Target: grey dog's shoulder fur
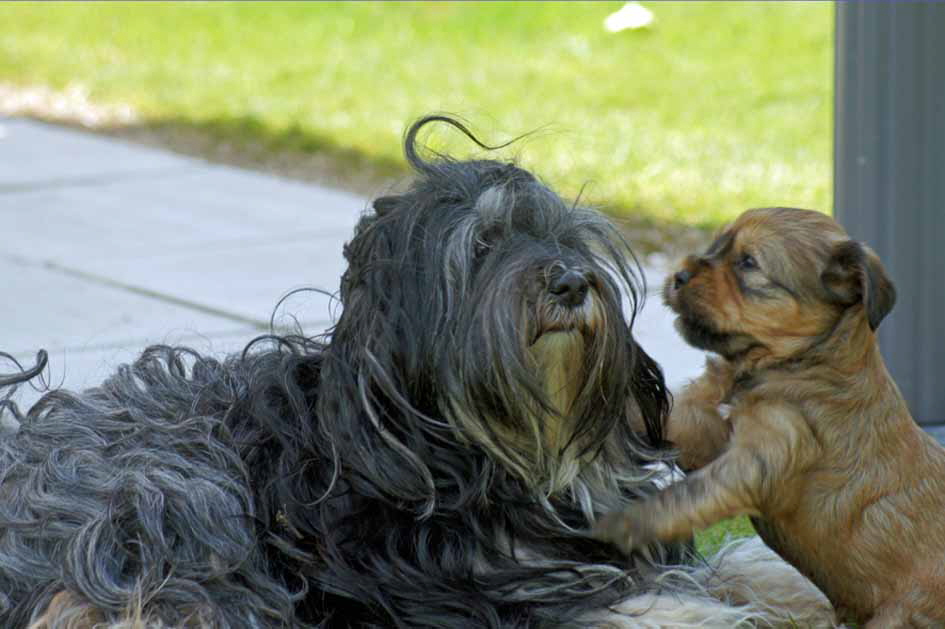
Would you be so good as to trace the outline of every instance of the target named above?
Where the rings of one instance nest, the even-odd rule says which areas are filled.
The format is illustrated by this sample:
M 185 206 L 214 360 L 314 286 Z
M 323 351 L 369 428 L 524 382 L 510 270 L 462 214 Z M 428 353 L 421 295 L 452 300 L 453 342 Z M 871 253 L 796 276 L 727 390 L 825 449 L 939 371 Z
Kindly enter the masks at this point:
M 256 520 L 260 516 L 259 471 L 249 468 L 254 450 L 268 448 L 259 430 L 227 419 L 252 385 L 253 361 L 239 356 L 223 363 L 181 348 L 149 347 L 134 364 L 123 366 L 99 387 L 80 393 L 52 391 L 27 413 L 17 432 L 0 441 L 0 622 L 5 627 L 24 627 L 31 613 L 63 588 L 86 594 L 96 605 L 118 613 L 143 597 L 150 609 L 160 609 L 162 621 L 175 627 L 209 601 L 237 626 L 273 626 L 273 618 L 293 618 L 293 589 L 265 569 L 266 560 Z

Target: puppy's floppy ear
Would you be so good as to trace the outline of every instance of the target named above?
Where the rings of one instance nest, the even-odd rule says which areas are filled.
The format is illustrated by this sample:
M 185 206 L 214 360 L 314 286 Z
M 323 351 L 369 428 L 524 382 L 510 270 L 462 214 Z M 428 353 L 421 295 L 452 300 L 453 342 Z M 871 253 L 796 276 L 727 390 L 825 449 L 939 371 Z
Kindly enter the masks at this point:
M 856 303 L 863 303 L 871 329 L 875 331 L 884 317 L 890 312 L 896 302 L 896 291 L 878 257 L 870 248 L 855 241 L 849 240 L 835 246 L 827 266 L 821 276 L 822 283 L 831 299 L 843 305 L 852 305 Z

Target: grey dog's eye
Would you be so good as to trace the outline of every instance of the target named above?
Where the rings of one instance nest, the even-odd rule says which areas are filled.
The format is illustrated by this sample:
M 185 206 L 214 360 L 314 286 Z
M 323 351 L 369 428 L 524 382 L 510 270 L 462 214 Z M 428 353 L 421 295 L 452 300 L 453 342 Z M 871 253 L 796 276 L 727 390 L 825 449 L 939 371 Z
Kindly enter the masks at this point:
M 757 269 L 758 265 L 755 259 L 751 255 L 746 253 L 739 257 L 736 262 L 735 265 L 738 269 L 743 270 L 750 270 Z

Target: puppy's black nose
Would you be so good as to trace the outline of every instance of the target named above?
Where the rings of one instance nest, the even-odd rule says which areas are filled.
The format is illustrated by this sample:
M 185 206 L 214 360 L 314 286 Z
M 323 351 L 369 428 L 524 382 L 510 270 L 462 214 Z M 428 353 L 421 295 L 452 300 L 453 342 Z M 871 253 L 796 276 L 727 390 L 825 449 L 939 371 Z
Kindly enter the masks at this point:
M 548 288 L 549 292 L 556 296 L 561 304 L 573 307 L 581 305 L 584 301 L 589 287 L 588 281 L 583 273 L 573 270 L 567 270 L 562 275 L 551 281 Z
M 678 289 L 686 284 L 691 279 L 692 275 L 689 271 L 684 270 L 677 272 L 674 276 L 674 289 Z

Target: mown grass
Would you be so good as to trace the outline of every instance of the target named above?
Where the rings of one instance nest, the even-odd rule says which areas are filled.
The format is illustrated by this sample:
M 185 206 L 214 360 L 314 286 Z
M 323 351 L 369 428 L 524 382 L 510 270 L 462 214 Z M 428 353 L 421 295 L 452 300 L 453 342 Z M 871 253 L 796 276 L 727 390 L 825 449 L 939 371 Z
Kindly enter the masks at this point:
M 608 33 L 601 27 L 604 18 L 622 3 L 591 3 L 119 4 L 0 4 L 0 81 L 61 87 L 76 82 L 88 88 L 93 101 L 129 103 L 140 112 L 144 123 L 264 144 L 270 150 L 322 151 L 347 164 L 394 174 L 403 168 L 399 137 L 408 121 L 431 110 L 462 113 L 487 140 L 497 141 L 530 129 L 545 129 L 508 151 L 568 195 L 576 195 L 586 182 L 585 198 L 621 214 L 699 225 L 714 225 L 750 206 L 782 204 L 831 209 L 832 9 L 826 3 L 647 3 L 658 19 L 651 30 Z M 469 145 L 452 140 L 446 147 L 468 152 Z
M 755 531 L 747 517 L 739 517 L 723 521 L 696 535 L 696 546 L 698 551 L 705 556 L 709 556 L 715 553 L 727 540 L 755 535 Z

